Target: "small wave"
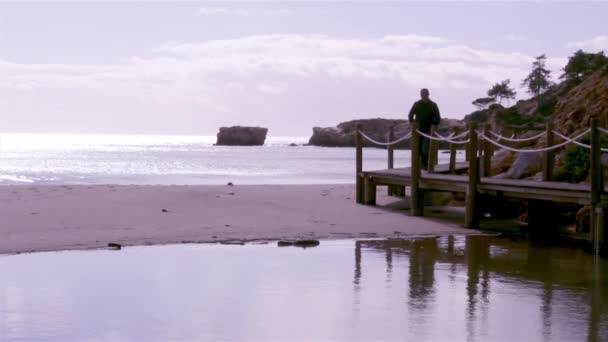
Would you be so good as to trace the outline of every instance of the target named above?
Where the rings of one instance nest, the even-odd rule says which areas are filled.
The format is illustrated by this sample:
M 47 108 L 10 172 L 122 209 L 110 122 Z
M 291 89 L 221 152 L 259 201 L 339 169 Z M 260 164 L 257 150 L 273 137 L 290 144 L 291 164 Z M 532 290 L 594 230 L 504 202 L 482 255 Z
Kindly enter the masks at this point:
M 32 179 L 31 179 L 21 176 L 4 175 L 0 175 L 0 182 L 7 182 L 26 183 L 33 183 L 36 181 Z

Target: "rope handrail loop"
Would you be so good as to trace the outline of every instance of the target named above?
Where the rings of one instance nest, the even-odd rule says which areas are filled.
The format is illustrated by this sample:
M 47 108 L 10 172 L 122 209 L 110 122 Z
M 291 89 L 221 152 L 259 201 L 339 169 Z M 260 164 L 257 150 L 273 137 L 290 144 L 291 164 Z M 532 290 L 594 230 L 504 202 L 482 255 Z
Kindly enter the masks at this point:
M 359 132 L 363 138 L 375 144 L 382 146 L 388 146 L 393 145 L 410 138 L 411 136 L 411 132 L 408 133 L 404 136 L 396 140 L 389 142 L 380 142 L 370 137 L 364 133 L 360 130 L 359 131 Z
M 528 141 L 535 140 L 545 135 L 546 135 L 546 131 L 531 137 L 525 138 L 513 138 L 513 136 L 510 138 L 504 137 L 504 136 L 492 131 L 488 132 L 499 140 L 497 141 L 503 140 L 511 142 L 524 142 Z
M 457 137 L 449 137 L 451 136 L 444 138 L 434 137 L 423 132 L 419 130 L 416 130 L 417 133 L 422 136 L 431 140 L 438 141 L 445 141 L 453 143 L 456 143 L 461 142 L 453 139 Z M 462 136 L 464 134 L 462 134 L 458 136 Z M 468 134 L 468 130 L 466 133 Z
M 555 130 L 552 130 L 553 134 L 557 136 L 563 140 L 566 141 L 570 142 L 574 144 L 585 148 L 589 149 L 592 147 L 588 144 L 582 143 L 574 139 L 571 139 L 566 136 Z
M 452 140 L 454 139 L 449 137 L 445 138 L 441 138 L 433 137 L 424 133 L 419 130 L 416 130 L 420 135 L 429 139 L 437 141 L 445 141 L 454 144 L 458 145 L 459 144 L 465 144 L 469 142 L 469 139 L 463 140 Z M 468 130 L 466 133 L 468 134 Z
M 571 139 L 557 131 L 553 130 L 553 133 L 557 136 L 564 140 L 571 142 L 576 145 L 583 147 L 587 149 L 591 149 L 591 145 L 580 142 L 573 139 Z M 600 150 L 603 152 L 608 152 L 608 148 L 601 148 Z
M 448 136 L 443 136 L 436 132 L 434 132 L 435 135 L 440 138 L 444 139 L 445 141 L 459 139 L 466 137 L 469 133 L 468 129 L 467 131 L 457 135 L 454 135 L 454 133 L 452 133 Z
M 499 143 L 485 136 L 482 131 L 479 136 L 483 139 L 498 147 L 514 152 L 521 153 L 527 153 L 544 152 L 554 150 L 562 147 L 573 142 L 573 141 L 577 140 L 590 133 L 591 129 L 587 129 L 587 130 L 572 138 L 559 144 L 543 148 L 535 149 L 516 149 Z

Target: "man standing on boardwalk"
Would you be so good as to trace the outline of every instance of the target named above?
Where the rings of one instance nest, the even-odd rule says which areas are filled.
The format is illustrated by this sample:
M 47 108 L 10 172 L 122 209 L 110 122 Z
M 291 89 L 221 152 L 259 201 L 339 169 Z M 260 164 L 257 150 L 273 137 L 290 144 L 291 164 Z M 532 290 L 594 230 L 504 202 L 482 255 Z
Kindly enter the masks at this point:
M 408 116 L 410 124 L 415 120 L 420 131 L 428 135 L 430 134 L 431 126 L 440 124 L 440 113 L 437 104 L 430 99 L 429 89 L 423 88 L 420 92 L 421 99 L 413 104 Z M 430 142 L 428 138 L 420 136 L 419 153 L 421 157 L 421 165 L 424 170 L 428 169 L 429 152 Z

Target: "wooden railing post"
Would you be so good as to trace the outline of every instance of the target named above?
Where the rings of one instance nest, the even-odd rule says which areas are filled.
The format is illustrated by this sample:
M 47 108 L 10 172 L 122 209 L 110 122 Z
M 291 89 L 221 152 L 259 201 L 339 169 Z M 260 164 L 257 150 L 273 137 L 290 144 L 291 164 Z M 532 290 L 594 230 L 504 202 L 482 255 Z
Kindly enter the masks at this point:
M 388 169 L 393 169 L 394 167 L 394 145 L 389 145 L 387 146 L 388 156 Z M 392 125 L 389 130 L 389 131 L 387 139 L 387 143 L 394 141 L 395 137 L 394 132 L 394 128 Z M 387 187 L 387 193 L 389 196 L 393 195 L 393 188 L 390 184 Z
M 450 151 L 449 170 L 451 174 L 455 174 L 456 162 L 456 144 L 450 143 Z M 459 130 L 456 126 L 456 128 L 454 128 L 453 135 L 456 136 L 459 134 Z
M 553 171 L 554 157 L 553 151 L 547 151 L 544 153 L 543 164 L 543 171 L 542 175 L 543 177 L 543 181 L 551 181 Z M 546 147 L 550 147 L 554 145 L 553 123 L 550 119 L 546 126 Z
M 362 177 L 361 172 L 362 174 L 363 158 L 363 138 L 361 134 L 361 126 L 357 124 L 356 137 L 356 203 L 363 203 L 364 190 L 364 186 Z
M 480 176 L 487 177 L 491 177 L 491 164 L 493 153 L 493 145 L 484 138 L 483 145 L 483 174 Z M 490 133 L 491 127 L 489 123 L 484 126 L 484 136 L 488 138 L 490 137 Z
M 420 136 L 417 131 L 418 129 L 418 123 L 412 123 L 411 148 L 411 214 L 414 216 L 423 216 L 423 204 L 421 192 L 419 188 L 420 172 L 421 163 L 419 147 L 420 147 Z
M 479 224 L 479 214 L 477 197 L 477 186 L 479 179 L 478 145 L 477 125 L 475 123 L 471 123 L 469 127 L 469 142 L 468 146 L 469 154 L 469 181 L 466 196 L 465 228 L 478 228 Z
M 433 173 L 434 171 L 437 158 L 436 154 L 437 152 L 437 141 L 432 139 L 429 139 L 429 143 L 428 164 L 428 171 L 429 173 Z M 431 128 L 430 132 L 430 136 L 433 137 L 435 136 L 436 128 L 435 124 Z
M 601 162 L 601 149 L 600 132 L 598 129 L 598 118 L 591 118 L 591 147 L 590 162 L 591 184 L 591 218 L 590 237 L 595 247 L 599 246 L 599 234 L 601 230 L 599 226 L 596 212 L 597 208 L 600 208 L 601 194 L 603 187 L 603 172 Z

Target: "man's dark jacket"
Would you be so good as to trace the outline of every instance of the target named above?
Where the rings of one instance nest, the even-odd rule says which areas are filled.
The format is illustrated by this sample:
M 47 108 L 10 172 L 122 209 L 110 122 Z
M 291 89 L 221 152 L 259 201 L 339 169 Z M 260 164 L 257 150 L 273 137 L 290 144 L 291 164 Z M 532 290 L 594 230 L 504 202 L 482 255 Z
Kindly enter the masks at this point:
M 432 125 L 438 125 L 441 119 L 439 110 L 437 104 L 431 100 L 426 101 L 420 100 L 413 104 L 408 117 L 410 122 L 414 121 L 414 117 L 418 124 L 421 131 L 425 132 L 429 132 Z

